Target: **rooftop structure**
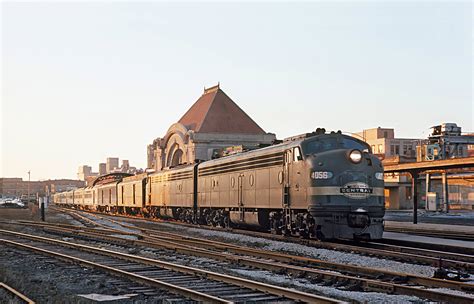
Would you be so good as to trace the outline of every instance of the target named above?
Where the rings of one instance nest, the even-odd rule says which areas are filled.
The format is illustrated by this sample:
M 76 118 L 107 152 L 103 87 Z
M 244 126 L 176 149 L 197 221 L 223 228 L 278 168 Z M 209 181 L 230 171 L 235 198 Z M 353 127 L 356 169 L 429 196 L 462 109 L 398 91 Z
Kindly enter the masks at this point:
M 163 138 L 157 138 L 147 147 L 148 163 L 148 168 L 157 170 L 182 164 L 190 164 L 200 160 L 208 160 L 212 158 L 216 151 L 226 147 L 242 145 L 250 149 L 271 144 L 275 139 L 275 135 L 266 132 L 253 120 L 217 85 L 207 89 L 203 93 L 184 115 L 175 124 L 171 125 Z
M 233 134 L 265 134 L 265 131 L 259 126 L 228 96 L 220 89 L 219 85 L 203 90 L 205 91 L 201 96 L 181 118 L 178 122 L 183 125 L 189 130 L 192 130 L 196 133 L 210 133 Z

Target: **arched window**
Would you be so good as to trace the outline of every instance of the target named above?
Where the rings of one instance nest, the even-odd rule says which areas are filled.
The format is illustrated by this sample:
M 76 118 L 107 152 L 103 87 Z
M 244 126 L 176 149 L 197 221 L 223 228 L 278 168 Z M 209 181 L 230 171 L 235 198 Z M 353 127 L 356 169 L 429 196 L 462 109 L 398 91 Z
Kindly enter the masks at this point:
M 182 163 L 183 163 L 183 151 L 177 143 L 174 143 L 168 151 L 166 166 L 176 166 Z
M 182 152 L 182 150 L 178 148 L 173 154 L 172 159 L 170 165 L 171 166 L 176 166 L 182 163 L 183 150 Z

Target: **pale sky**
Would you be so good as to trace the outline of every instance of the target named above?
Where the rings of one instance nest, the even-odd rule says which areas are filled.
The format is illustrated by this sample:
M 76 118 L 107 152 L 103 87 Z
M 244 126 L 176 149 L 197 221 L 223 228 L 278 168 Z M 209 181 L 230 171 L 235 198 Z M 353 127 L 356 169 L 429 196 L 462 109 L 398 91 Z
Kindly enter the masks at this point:
M 472 34 L 472 2 L 434 1 L 409 2 L 358 1 L 282 2 L 183 3 L 159 2 L 5 2 L 1 3 L 1 86 L 1 177 L 26 177 L 30 169 L 32 180 L 52 178 L 76 178 L 78 165 L 90 164 L 95 172 L 108 155 L 129 159 L 132 166 L 146 167 L 146 145 L 165 133 L 201 95 L 203 88 L 220 83 L 223 90 L 266 131 L 274 133 L 280 138 L 312 131 L 317 127 L 354 132 L 379 126 L 395 128 L 396 137 L 417 138 L 426 137 L 430 126 L 444 122 L 456 122 L 466 131 L 473 131 Z

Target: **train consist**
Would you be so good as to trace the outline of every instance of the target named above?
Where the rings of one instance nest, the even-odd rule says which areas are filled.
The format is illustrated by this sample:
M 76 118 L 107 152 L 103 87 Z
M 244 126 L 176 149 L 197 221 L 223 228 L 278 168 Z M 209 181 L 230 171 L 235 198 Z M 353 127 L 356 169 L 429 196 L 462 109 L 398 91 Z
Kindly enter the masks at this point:
M 371 153 L 370 148 L 365 142 L 338 132 L 326 133 L 324 129 L 319 129 L 315 132 L 289 138 L 281 143 L 267 147 L 194 164 L 180 166 L 153 173 L 130 176 L 123 174 L 111 174 L 98 178 L 92 187 L 57 194 L 52 198 L 56 204 L 81 209 L 115 213 L 140 214 L 146 217 L 167 217 L 187 222 L 225 227 L 229 226 L 254 227 L 271 231 L 278 234 L 293 235 L 322 239 L 340 238 L 345 239 L 381 239 L 383 234 L 384 198 L 383 168 L 380 160 Z

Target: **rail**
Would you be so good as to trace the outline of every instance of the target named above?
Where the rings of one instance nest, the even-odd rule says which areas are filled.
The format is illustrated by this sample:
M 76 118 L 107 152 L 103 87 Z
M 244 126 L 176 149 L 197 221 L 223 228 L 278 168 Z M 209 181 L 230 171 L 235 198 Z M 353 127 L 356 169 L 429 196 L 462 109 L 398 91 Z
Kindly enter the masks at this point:
M 83 251 L 117 258 L 142 264 L 154 266 L 173 271 L 217 281 L 251 289 L 297 301 L 317 303 L 340 303 L 340 301 L 320 296 L 276 286 L 209 271 L 148 258 L 113 251 L 90 246 L 71 243 L 53 239 L 0 229 L 0 233 L 61 246 Z M 228 301 L 210 296 L 193 290 L 182 289 L 182 287 L 136 275 L 103 265 L 43 249 L 0 238 L 0 242 L 45 254 L 57 257 L 61 259 L 71 261 L 117 274 L 125 275 L 133 279 L 156 286 L 168 289 L 172 291 L 198 301 L 227 303 Z
M 171 239 L 167 237 L 146 236 L 143 240 L 131 240 L 113 236 L 104 235 L 102 230 L 100 233 L 86 232 L 76 229 L 49 227 L 46 231 L 66 232 L 83 237 L 105 240 L 114 244 L 127 244 L 131 246 L 138 246 L 173 250 L 180 253 L 209 258 L 271 271 L 280 273 L 282 271 L 300 277 L 305 276 L 309 278 L 323 280 L 334 280 L 359 285 L 363 290 L 388 292 L 396 294 L 416 296 L 437 301 L 449 301 L 454 299 L 460 303 L 470 303 L 470 299 L 460 295 L 456 296 L 440 292 L 392 283 L 376 281 L 377 280 L 357 277 L 361 274 L 377 276 L 381 273 L 385 276 L 392 274 L 392 280 L 400 280 L 427 287 L 439 287 L 455 289 L 464 291 L 469 290 L 474 290 L 474 285 L 464 283 L 414 276 L 398 273 L 391 273 L 378 270 L 346 265 L 337 265 L 339 271 L 349 271 L 355 273 L 355 276 L 344 275 L 324 270 L 315 269 L 307 266 L 322 266 L 333 270 L 335 263 L 325 262 L 321 264 L 319 260 L 274 253 L 269 253 L 258 250 L 243 249 L 238 246 L 213 241 L 207 242 L 200 240 L 192 241 L 186 238 Z M 229 252 L 255 257 L 254 258 L 232 255 Z M 219 249 L 219 251 L 213 251 L 208 249 Z M 255 259 L 259 257 L 266 260 Z M 199 248 L 204 246 L 206 249 Z
M 10 286 L 4 283 L 1 283 L 0 281 L 0 289 L 2 289 L 4 290 L 15 297 L 16 298 L 20 299 L 22 302 L 30 304 L 35 304 L 35 302 L 26 296 Z

